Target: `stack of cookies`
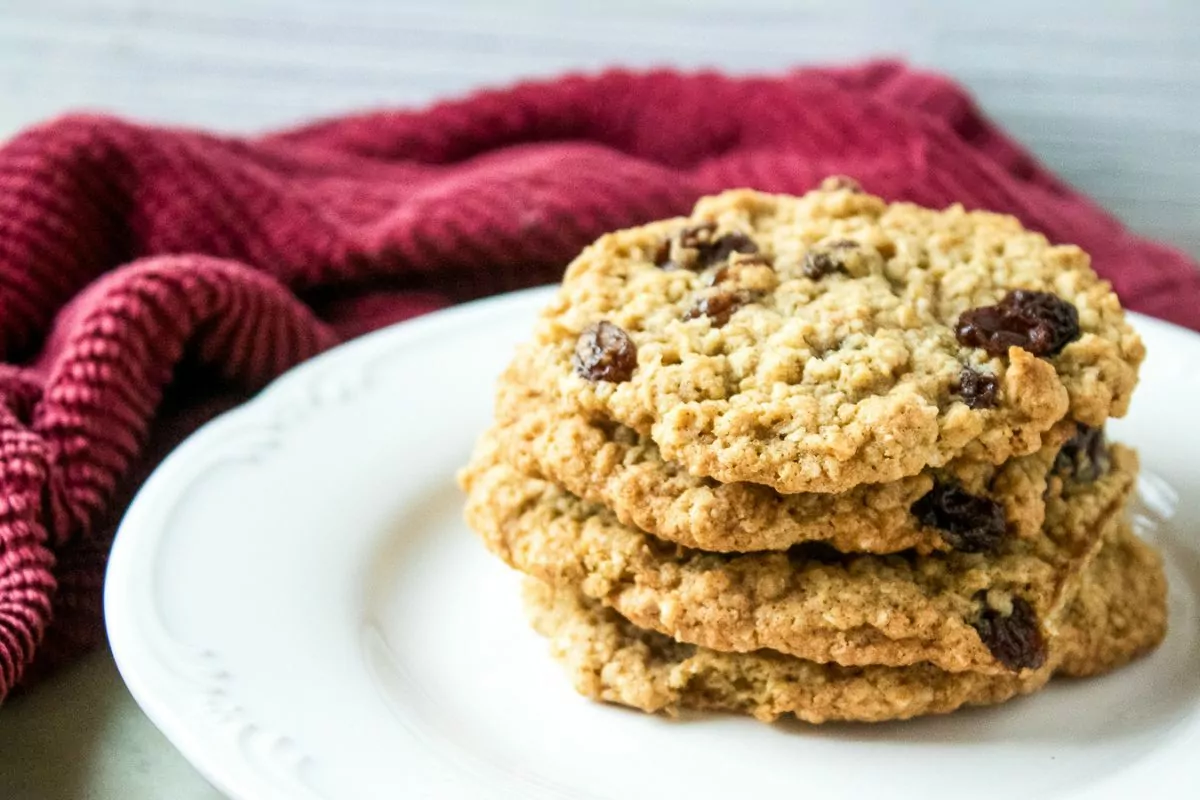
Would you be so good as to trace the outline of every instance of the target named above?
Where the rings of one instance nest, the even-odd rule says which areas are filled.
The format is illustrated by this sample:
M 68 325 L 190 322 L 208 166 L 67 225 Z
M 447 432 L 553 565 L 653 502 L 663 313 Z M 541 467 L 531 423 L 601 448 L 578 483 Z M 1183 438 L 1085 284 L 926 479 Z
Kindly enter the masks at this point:
M 1054 675 L 1083 676 L 1110 670 L 1153 648 L 1166 632 L 1165 583 L 1159 555 L 1133 535 L 1124 511 L 1138 472 L 1134 450 L 1104 441 L 1105 420 L 1126 413 L 1144 351 L 1110 287 L 1096 277 L 1079 248 L 1052 245 L 1008 216 L 882 202 L 847 179 L 832 179 L 802 198 L 738 190 L 700 200 L 692 215 L 606 235 L 568 267 L 561 289 L 500 381 L 494 427 L 483 435 L 460 480 L 468 496 L 466 517 L 491 551 L 525 575 L 530 616 L 585 695 L 653 712 L 695 708 L 740 711 L 768 720 L 790 713 L 806 721 L 899 719 L 1003 701 L 1037 690 Z

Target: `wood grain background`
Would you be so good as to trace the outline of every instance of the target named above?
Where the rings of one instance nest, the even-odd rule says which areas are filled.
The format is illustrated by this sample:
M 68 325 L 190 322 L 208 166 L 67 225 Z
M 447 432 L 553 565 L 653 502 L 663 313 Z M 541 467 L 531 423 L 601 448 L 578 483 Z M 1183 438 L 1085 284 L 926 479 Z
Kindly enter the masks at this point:
M 1136 228 L 1200 254 L 1200 5 L 1190 0 L 1109 0 L 974 2 L 899 0 L 800 2 L 781 0 L 606 0 L 600 3 L 498 0 L 0 0 L 0 136 L 65 110 L 83 107 L 116 111 L 142 119 L 248 132 L 367 106 L 414 104 L 517 78 L 614 65 L 718 66 L 737 72 L 775 70 L 798 64 L 892 55 L 950 73 L 971 88 L 986 109 L 1077 186 L 1092 194 Z

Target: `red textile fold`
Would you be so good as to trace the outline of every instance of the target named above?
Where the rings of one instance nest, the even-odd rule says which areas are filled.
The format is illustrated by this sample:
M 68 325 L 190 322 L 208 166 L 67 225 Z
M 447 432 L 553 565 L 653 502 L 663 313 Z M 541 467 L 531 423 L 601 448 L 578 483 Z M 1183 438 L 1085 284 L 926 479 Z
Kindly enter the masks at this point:
M 245 397 L 289 367 L 351 335 L 464 299 L 554 280 L 577 250 L 604 231 L 686 211 L 699 195 L 735 186 L 801 193 L 832 172 L 854 176 L 872 193 L 939 207 L 951 202 L 1012 213 L 1051 239 L 1081 244 L 1131 308 L 1200 328 L 1200 271 L 1181 253 L 1131 234 L 1105 212 L 1061 182 L 980 114 L 966 94 L 952 82 L 890 61 L 850 68 L 801 70 L 773 78 L 732 78 L 716 74 L 614 72 L 518 85 L 415 111 L 390 111 L 343 118 L 252 139 L 138 125 L 105 116 L 74 115 L 28 130 L 0 148 L 0 569 L 0 695 L 100 640 L 99 592 L 113 524 L 140 478 L 179 434 L 229 402 L 217 396 Z

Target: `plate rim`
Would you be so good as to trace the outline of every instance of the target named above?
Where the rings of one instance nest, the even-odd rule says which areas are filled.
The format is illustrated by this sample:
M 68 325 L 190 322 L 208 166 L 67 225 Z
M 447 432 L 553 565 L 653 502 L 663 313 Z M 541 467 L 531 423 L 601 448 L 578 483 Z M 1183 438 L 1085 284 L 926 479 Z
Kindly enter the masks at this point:
M 372 354 L 382 350 L 400 349 L 440 330 L 476 320 L 481 313 L 503 313 L 513 307 L 528 305 L 536 309 L 539 299 L 548 299 L 555 287 L 550 285 L 490 296 L 389 325 L 336 346 L 283 372 L 247 401 L 208 420 L 189 435 L 160 462 L 136 492 L 117 527 L 104 576 L 103 603 L 104 624 L 110 648 L 120 676 L 138 706 L 179 752 L 219 791 L 235 799 L 278 795 L 274 786 L 260 787 L 260 778 L 239 764 L 217 763 L 204 736 L 194 733 L 185 715 L 150 687 L 150 671 L 164 666 L 150 651 L 132 596 L 138 583 L 137 560 L 144 550 L 156 548 L 163 538 L 163 529 L 140 524 L 141 517 L 175 487 L 177 493 L 187 486 L 176 481 L 176 475 L 209 447 L 219 446 L 220 436 L 264 425 L 271 406 L 336 364 L 348 369 L 354 364 L 370 360 Z

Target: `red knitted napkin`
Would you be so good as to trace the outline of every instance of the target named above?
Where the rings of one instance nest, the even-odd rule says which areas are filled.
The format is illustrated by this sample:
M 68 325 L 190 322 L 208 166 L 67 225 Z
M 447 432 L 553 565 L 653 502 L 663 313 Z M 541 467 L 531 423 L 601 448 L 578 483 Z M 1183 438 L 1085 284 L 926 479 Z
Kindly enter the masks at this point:
M 0 149 L 0 522 L 0 698 L 22 681 L 101 640 L 99 593 L 112 528 L 133 488 L 169 443 L 222 405 L 219 390 L 244 398 L 284 370 L 350 335 L 467 298 L 553 280 L 581 246 L 605 231 L 687 211 L 696 197 L 730 186 L 801 193 L 832 172 L 855 176 L 870 192 L 938 207 L 952 202 L 1013 213 L 1052 239 L 1083 245 L 1129 307 L 1194 327 L 1200 326 L 1200 272 L 1181 253 L 1129 234 L 1110 216 L 1060 182 L 982 116 L 961 89 L 946 80 L 890 62 L 847 69 L 797 71 L 778 78 L 734 79 L 715 74 L 612 73 L 526 84 L 428 108 L 343 118 L 261 138 L 236 138 L 142 126 L 102 116 L 69 116 L 23 133 Z

